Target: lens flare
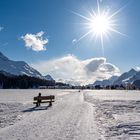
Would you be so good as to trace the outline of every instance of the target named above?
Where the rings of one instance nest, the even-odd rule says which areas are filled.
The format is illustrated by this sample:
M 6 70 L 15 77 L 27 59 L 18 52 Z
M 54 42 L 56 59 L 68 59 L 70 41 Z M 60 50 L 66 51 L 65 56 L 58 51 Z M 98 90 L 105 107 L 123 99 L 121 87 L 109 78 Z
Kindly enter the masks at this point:
M 109 13 L 108 9 L 103 11 L 101 11 L 99 3 L 99 1 L 97 0 L 97 11 L 91 10 L 93 11 L 89 12 L 90 17 L 87 17 L 78 13 L 74 12 L 71 12 L 85 20 L 85 23 L 84 24 L 88 30 L 87 32 L 78 39 L 77 38 L 77 42 L 78 42 L 82 39 L 89 35 L 90 34 L 92 34 L 94 38 L 100 38 L 100 42 L 101 42 L 103 57 L 104 55 L 104 42 L 103 44 L 104 37 L 108 37 L 109 33 L 114 32 L 123 36 L 127 36 L 126 35 L 118 31 L 116 28 L 118 25 L 116 22 L 116 20 L 114 18 L 118 13 L 122 11 L 122 9 L 126 6 L 124 6 L 115 12 L 111 14 Z
M 89 21 L 89 28 L 97 35 L 106 34 L 109 30 L 111 27 L 111 21 L 108 19 L 109 18 L 103 15 L 98 15 L 92 19 L 90 23 Z

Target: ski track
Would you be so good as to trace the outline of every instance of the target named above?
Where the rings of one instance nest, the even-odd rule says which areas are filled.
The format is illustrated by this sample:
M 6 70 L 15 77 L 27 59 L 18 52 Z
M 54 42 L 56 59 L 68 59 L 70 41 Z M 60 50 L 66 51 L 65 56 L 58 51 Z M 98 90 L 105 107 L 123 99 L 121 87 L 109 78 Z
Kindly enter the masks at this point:
M 13 125 L 8 127 L 2 128 L 0 132 L 0 140 L 87 140 L 100 139 L 98 134 L 96 130 L 97 127 L 95 123 L 94 116 L 94 109 L 92 105 L 90 103 L 84 102 L 83 95 L 83 93 L 73 92 L 70 94 L 65 94 L 65 93 L 59 96 L 57 96 L 56 101 L 53 105 L 53 106 L 46 109 L 46 105 L 43 105 L 37 109 L 32 108 L 32 107 L 25 110 L 24 111 L 22 120 L 21 120 L 17 122 Z M 24 117 L 24 113 L 26 114 Z

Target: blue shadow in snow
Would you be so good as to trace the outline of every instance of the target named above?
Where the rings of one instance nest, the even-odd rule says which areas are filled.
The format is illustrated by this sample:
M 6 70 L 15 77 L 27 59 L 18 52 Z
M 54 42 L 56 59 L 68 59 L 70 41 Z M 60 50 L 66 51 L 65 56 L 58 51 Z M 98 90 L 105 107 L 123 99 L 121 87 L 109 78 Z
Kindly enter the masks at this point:
M 37 107 L 32 107 L 24 110 L 21 112 L 30 112 L 37 111 L 46 110 L 51 106 L 41 106 Z

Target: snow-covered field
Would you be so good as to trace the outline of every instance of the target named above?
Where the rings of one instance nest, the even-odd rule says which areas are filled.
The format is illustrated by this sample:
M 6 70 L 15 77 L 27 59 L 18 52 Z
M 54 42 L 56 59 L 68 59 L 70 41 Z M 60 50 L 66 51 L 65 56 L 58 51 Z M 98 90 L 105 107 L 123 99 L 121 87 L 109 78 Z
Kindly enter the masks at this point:
M 91 90 L 86 90 L 79 92 L 76 90 L 0 90 L 0 140 L 140 140 L 140 91 L 121 91 L 97 90 L 89 91 Z M 42 104 L 41 107 L 36 108 L 33 104 L 33 97 L 37 95 L 40 91 L 44 95 L 55 95 L 56 97 L 55 102 L 52 107 L 48 107 L 47 104 Z

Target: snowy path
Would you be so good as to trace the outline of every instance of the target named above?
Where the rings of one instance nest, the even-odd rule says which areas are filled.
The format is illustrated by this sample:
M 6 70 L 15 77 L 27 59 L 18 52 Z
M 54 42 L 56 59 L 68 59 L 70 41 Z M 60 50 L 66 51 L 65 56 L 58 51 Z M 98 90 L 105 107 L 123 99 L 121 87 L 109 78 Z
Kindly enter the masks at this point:
M 0 140 L 140 140 L 140 91 L 136 91 L 96 90 L 85 90 L 79 93 L 77 90 L 0 90 Z M 56 101 L 52 107 L 47 108 L 47 104 L 43 104 L 40 108 L 35 108 L 33 104 L 33 97 L 37 95 L 40 91 L 44 95 L 56 95 Z
M 58 95 L 56 101 L 52 107 L 47 109 L 44 109 L 44 104 L 40 109 L 40 110 L 35 109 L 31 109 L 25 110 L 26 116 L 20 121 L 11 126 L 1 129 L 0 134 L 0 140 L 88 140 L 99 139 L 98 135 L 94 118 L 94 108 L 91 104 L 84 101 L 82 93 L 74 92 L 73 93 L 59 96 Z

